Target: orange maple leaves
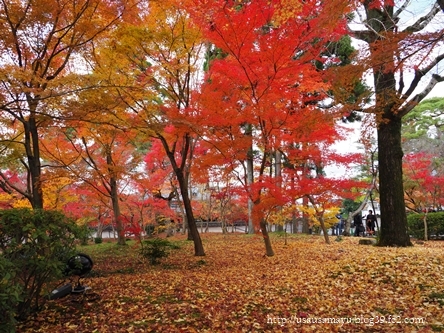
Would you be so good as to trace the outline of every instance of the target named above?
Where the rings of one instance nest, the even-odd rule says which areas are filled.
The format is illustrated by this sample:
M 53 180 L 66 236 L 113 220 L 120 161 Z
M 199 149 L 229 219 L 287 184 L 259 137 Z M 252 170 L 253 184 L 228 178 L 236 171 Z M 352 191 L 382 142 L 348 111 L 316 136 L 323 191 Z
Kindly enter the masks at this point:
M 356 332 L 372 331 L 395 332 L 431 332 L 443 329 L 444 278 L 442 274 L 442 244 L 438 242 L 427 242 L 411 248 L 385 248 L 357 245 L 357 238 L 348 238 L 330 245 L 324 244 L 320 236 L 289 235 L 286 245 L 280 236 L 272 236 L 276 251 L 275 257 L 265 259 L 260 237 L 236 234 L 224 235 L 207 234 L 202 237 L 208 254 L 204 259 L 194 257 L 190 250 L 191 244 L 175 239 L 181 247 L 157 267 L 150 267 L 136 257 L 136 249 L 130 246 L 118 251 L 109 243 L 106 251 L 90 246 L 81 249 L 94 256 L 95 264 L 95 275 L 84 280 L 101 299 L 81 304 L 73 303 L 69 298 L 47 303 L 44 310 L 33 320 L 20 325 L 18 333 L 35 332 L 216 332 Z M 314 322 L 314 318 L 366 318 L 366 320 L 341 323 L 329 322 Z M 270 318 L 300 319 L 301 320 L 273 322 Z M 309 318 L 312 323 L 301 322 Z M 388 317 L 400 319 L 393 322 Z

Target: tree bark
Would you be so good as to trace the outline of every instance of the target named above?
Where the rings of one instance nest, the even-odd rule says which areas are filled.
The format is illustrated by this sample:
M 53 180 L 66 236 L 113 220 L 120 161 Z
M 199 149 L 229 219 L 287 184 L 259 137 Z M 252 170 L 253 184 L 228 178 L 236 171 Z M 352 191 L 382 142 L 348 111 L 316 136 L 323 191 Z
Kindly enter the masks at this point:
M 110 173 L 110 194 L 112 203 L 113 211 L 116 227 L 118 238 L 118 245 L 126 245 L 124 226 L 122 222 L 120 209 L 119 202 L 118 188 L 117 177 L 114 170 L 114 165 L 111 154 L 110 147 L 108 147 L 108 151 L 106 153 L 106 157 L 107 161 L 108 169 Z
M 381 230 L 378 245 L 383 246 L 412 246 L 407 230 L 407 221 L 404 197 L 402 173 L 402 159 L 403 155 L 401 143 L 401 117 L 406 114 L 401 108 L 404 96 L 399 94 L 404 85 L 403 76 L 401 76 L 398 93 L 395 73 L 401 65 L 394 63 L 398 56 L 396 48 L 401 44 L 393 44 L 392 36 L 397 33 L 398 29 L 396 25 L 398 21 L 394 15 L 394 6 L 386 6 L 383 11 L 372 5 L 373 1 L 365 1 L 364 6 L 366 13 L 366 23 L 368 27 L 365 39 L 364 35 L 356 34 L 357 37 L 362 39 L 369 44 L 371 66 L 373 71 L 375 98 L 376 98 L 374 111 L 376 119 L 378 142 L 379 186 L 381 213 Z M 411 88 L 415 87 L 415 80 L 413 80 Z
M 401 120 L 394 116 L 380 122 L 377 130 L 378 138 L 379 184 L 380 191 L 381 225 L 381 231 L 378 245 L 383 246 L 412 246 L 407 230 L 407 220 L 405 206 L 402 173 L 402 160 L 403 154 L 401 144 Z
M 25 148 L 27 159 L 29 177 L 28 186 L 32 187 L 26 192 L 26 196 L 30 202 L 33 209 L 43 209 L 43 197 L 41 173 L 40 153 L 39 138 L 37 123 L 35 118 L 36 114 L 37 103 L 30 98 L 29 97 L 30 116 L 27 122 L 25 119 L 23 122 L 25 133 Z
M 188 183 L 184 176 L 182 171 L 176 167 L 174 169 L 179 185 L 182 198 L 187 220 L 189 233 L 191 236 L 194 243 L 195 256 L 205 256 L 205 253 L 195 219 L 193 213 L 188 191 Z
M 253 176 L 254 170 L 253 149 L 252 145 L 249 150 L 246 162 L 247 176 L 247 186 L 250 187 L 250 191 L 251 191 L 251 187 L 254 181 L 254 174 Z M 253 234 L 255 232 L 254 227 L 253 218 L 252 213 L 253 215 L 253 210 L 254 204 L 252 199 L 249 195 L 247 204 L 248 206 L 248 232 L 249 234 Z M 247 125 L 246 135 L 250 136 L 250 138 L 252 134 L 251 125 Z
M 282 160 L 282 155 L 280 151 L 276 149 L 275 156 L 275 171 L 276 187 L 280 189 L 281 189 L 282 185 L 281 179 L 282 177 L 282 170 L 281 166 Z M 282 225 L 278 224 L 276 227 L 276 231 L 281 232 L 285 231 L 284 230 L 284 225 Z M 277 208 L 281 211 L 282 207 Z
M 428 209 L 426 209 L 426 214 L 425 212 L 423 220 L 424 228 L 424 241 L 428 241 L 428 226 L 427 219 Z
M 193 214 L 190 196 L 189 195 L 188 177 L 186 175 L 186 165 L 187 157 L 190 152 L 190 142 L 191 138 L 188 134 L 184 134 L 181 153 L 182 159 L 180 166 L 177 164 L 175 156 L 175 151 L 170 149 L 167 140 L 160 133 L 156 136 L 161 142 L 169 159 L 176 177 L 179 184 L 179 189 L 182 197 L 182 201 L 188 226 L 188 239 L 192 239 L 194 243 L 195 256 L 205 256 L 205 252 L 202 243 L 196 222 Z
M 267 229 L 267 224 L 264 218 L 262 218 L 260 222 L 260 225 L 261 231 L 264 241 L 266 252 L 266 256 L 271 257 L 269 256 L 274 256 L 274 252 L 272 248 L 271 242 Z
M 321 229 L 323 232 L 324 239 L 326 243 L 327 244 L 331 244 L 330 241 L 328 233 L 328 231 L 325 226 L 324 219 L 325 218 L 322 217 L 318 218 L 318 220 L 320 223 Z
M 310 229 L 308 214 L 304 212 L 303 215 L 302 221 L 303 221 L 302 229 L 302 233 L 306 234 L 310 234 Z M 308 199 L 305 195 L 302 200 L 303 200 L 303 206 L 306 207 L 308 206 Z

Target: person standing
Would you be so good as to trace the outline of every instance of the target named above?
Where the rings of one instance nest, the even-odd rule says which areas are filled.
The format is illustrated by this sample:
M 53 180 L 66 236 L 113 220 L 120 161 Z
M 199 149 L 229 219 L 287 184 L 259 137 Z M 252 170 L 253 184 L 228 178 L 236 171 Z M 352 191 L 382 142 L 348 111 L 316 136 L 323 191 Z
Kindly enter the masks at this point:
M 354 234 L 354 236 L 358 236 L 363 235 L 363 225 L 361 213 L 359 213 L 354 216 L 354 221 L 353 219 L 355 229 Z
M 374 215 L 372 210 L 369 210 L 369 212 L 367 216 L 366 217 L 366 231 L 368 235 L 375 235 L 375 231 L 376 223 L 377 223 L 376 216 Z

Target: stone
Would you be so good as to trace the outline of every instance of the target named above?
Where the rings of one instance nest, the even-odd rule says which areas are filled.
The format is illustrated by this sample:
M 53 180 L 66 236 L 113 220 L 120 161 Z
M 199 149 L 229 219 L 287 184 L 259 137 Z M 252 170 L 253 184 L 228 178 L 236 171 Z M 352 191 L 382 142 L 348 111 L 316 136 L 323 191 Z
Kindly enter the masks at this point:
M 360 239 L 359 241 L 359 245 L 374 245 L 376 244 L 376 240 L 374 239 Z

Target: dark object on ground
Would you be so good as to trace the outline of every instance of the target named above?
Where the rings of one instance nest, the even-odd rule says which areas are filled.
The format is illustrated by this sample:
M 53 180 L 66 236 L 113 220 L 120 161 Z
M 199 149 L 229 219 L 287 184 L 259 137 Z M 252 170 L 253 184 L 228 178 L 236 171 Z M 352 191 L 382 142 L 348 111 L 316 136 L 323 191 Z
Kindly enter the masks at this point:
M 53 290 L 49 296 L 50 300 L 58 299 L 66 296 L 71 293 L 83 293 L 89 288 L 80 284 L 80 279 L 82 278 L 92 270 L 94 264 L 92 260 L 89 256 L 85 254 L 79 253 L 68 260 L 66 268 L 64 274 L 67 276 L 77 276 L 77 282 L 74 288 L 72 282 L 72 281 L 58 288 Z
M 84 276 L 92 270 L 93 266 L 94 265 L 92 260 L 89 256 L 85 254 L 80 253 L 68 259 L 67 266 L 65 271 L 65 275 L 69 276 L 76 275 L 82 277 Z
M 49 299 L 52 300 L 62 298 L 68 295 L 72 292 L 73 288 L 71 283 L 68 283 L 58 288 L 53 290 L 49 296 Z
M 359 241 L 359 245 L 374 245 L 376 244 L 376 240 L 374 239 L 360 239 Z

